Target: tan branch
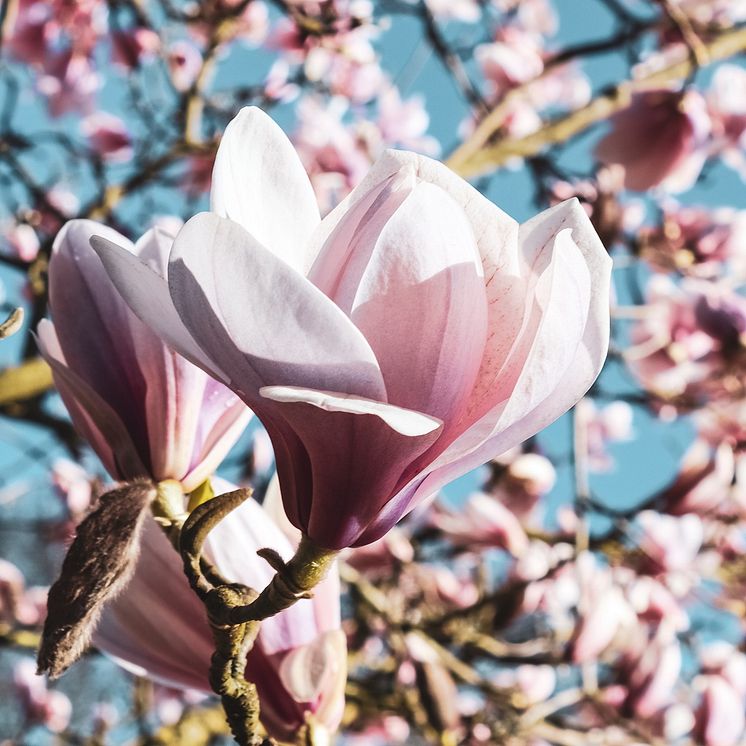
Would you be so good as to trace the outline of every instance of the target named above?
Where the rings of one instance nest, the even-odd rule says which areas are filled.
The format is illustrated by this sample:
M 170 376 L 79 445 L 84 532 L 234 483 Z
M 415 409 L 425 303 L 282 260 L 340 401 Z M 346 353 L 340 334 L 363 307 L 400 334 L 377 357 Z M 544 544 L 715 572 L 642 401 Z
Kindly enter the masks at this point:
M 584 107 L 547 123 L 535 132 L 523 137 L 502 139 L 491 142 L 498 133 L 515 98 L 525 93 L 525 86 L 508 94 L 477 127 L 474 132 L 448 159 L 447 165 L 462 176 L 470 178 L 486 174 L 500 167 L 512 158 L 534 156 L 550 145 L 566 141 L 628 106 L 634 93 L 656 86 L 664 86 L 684 80 L 696 69 L 696 64 L 688 54 L 685 59 L 676 60 L 659 69 L 635 79 L 622 82 L 606 93 L 599 95 Z M 746 27 L 719 33 L 703 46 L 707 61 L 711 63 L 729 58 L 746 50 Z
M 8 368 L 0 372 L 0 406 L 5 406 L 36 397 L 52 387 L 53 383 L 51 370 L 44 360 L 38 357 L 30 359 L 15 367 Z

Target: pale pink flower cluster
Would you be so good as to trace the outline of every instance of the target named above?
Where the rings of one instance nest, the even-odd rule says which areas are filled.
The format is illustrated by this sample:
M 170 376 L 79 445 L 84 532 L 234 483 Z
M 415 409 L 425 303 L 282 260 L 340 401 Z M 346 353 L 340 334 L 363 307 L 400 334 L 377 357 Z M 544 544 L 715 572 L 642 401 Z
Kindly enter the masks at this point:
M 48 689 L 44 678 L 36 674 L 36 665 L 31 659 L 23 658 L 15 665 L 12 683 L 27 723 L 42 725 L 53 733 L 61 733 L 68 727 L 72 713 L 72 706 L 68 697 L 60 691 Z
M 75 3 L 57 0 L 52 3 L 21 0 L 8 41 L 8 48 L 14 58 L 34 67 L 39 72 L 36 81 L 39 92 L 46 98 L 50 114 L 56 116 L 72 111 L 93 112 L 94 96 L 101 86 L 102 80 L 93 60 L 94 49 L 107 31 L 106 5 L 98 0 L 87 0 Z
M 386 80 L 373 45 L 379 30 L 372 17 L 374 6 L 366 0 L 335 0 L 326 4 L 323 14 L 319 12 L 319 2 L 294 2 L 293 7 L 298 13 L 325 24 L 321 33 L 308 33 L 300 22 L 293 17 L 283 17 L 276 23 L 269 36 L 268 45 L 281 51 L 288 64 L 288 73 L 299 67 L 308 81 L 321 84 L 332 94 L 342 96 L 354 103 L 364 103 L 374 98 L 383 86 Z
M 704 403 L 712 399 L 735 398 L 743 392 L 744 350 L 744 333 L 746 329 L 746 299 L 724 282 L 714 283 L 688 279 L 677 285 L 665 275 L 654 275 L 648 285 L 646 306 L 641 309 L 641 318 L 634 323 L 631 332 L 632 346 L 625 351 L 627 362 L 645 389 L 664 399 L 680 398 L 682 404 L 690 406 Z
M 312 96 L 304 97 L 297 105 L 298 126 L 292 138 L 310 178 L 323 213 L 327 213 L 347 196 L 362 179 L 373 163 L 387 147 L 400 147 L 417 151 L 433 156 L 438 154 L 439 148 L 437 141 L 426 134 L 429 126 L 429 118 L 422 97 L 416 96 L 402 100 L 399 90 L 392 84 L 388 84 L 377 97 L 377 117 L 362 117 L 355 113 L 344 98 L 334 97 L 326 100 Z
M 486 83 L 486 96 L 489 102 L 498 102 L 513 88 L 522 87 L 522 95 L 512 99 L 502 129 L 511 136 L 520 137 L 533 132 L 541 126 L 543 112 L 550 109 L 575 109 L 587 103 L 591 94 L 589 81 L 579 67 L 571 63 L 545 68 L 545 62 L 552 57 L 547 48 L 547 38 L 556 32 L 553 11 L 536 3 L 527 3 L 525 8 L 522 4 L 510 21 L 499 27 L 493 41 L 476 47 L 475 57 Z
M 683 206 L 670 199 L 662 203 L 662 212 L 659 225 L 644 227 L 638 234 L 641 254 L 656 270 L 666 272 L 675 271 L 683 274 L 715 280 L 719 274 L 729 271 L 730 276 L 740 279 L 746 278 L 746 210 L 724 207 L 713 209 L 697 206 Z

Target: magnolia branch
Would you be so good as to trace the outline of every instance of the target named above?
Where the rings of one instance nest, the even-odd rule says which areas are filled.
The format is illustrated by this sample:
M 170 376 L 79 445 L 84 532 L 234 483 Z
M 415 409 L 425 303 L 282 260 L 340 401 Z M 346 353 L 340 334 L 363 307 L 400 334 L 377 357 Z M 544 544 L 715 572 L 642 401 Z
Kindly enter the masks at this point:
M 625 81 L 593 99 L 588 105 L 569 114 L 550 121 L 535 132 L 523 137 L 498 139 L 499 132 L 515 100 L 523 95 L 532 81 L 509 92 L 503 99 L 477 127 L 472 134 L 447 160 L 447 165 L 464 177 L 471 178 L 487 174 L 499 168 L 512 158 L 527 158 L 538 154 L 548 146 L 565 142 L 628 106 L 634 93 L 654 87 L 671 85 L 683 81 L 697 68 L 697 63 L 687 54 L 687 58 L 671 62 L 663 67 L 634 79 Z M 720 33 L 703 46 L 709 64 L 729 58 L 746 51 L 746 27 Z

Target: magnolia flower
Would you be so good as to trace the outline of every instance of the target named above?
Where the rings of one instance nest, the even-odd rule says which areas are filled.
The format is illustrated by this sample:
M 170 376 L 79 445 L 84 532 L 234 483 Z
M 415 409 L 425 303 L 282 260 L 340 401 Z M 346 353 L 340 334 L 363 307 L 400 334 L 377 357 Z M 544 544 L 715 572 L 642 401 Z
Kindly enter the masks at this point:
M 706 146 L 711 126 L 704 99 L 694 90 L 684 94 L 669 90 L 652 90 L 636 94 L 628 107 L 611 118 L 612 130 L 597 146 L 596 155 L 604 164 L 621 164 L 625 169 L 625 188 L 637 191 L 645 191 L 658 185 L 671 192 L 685 191 L 695 183 L 706 159 Z
M 210 693 L 208 674 L 214 643 L 202 603 L 190 588 L 181 568 L 183 563 L 153 519 L 148 519 L 144 528 L 140 555 L 133 577 L 124 591 L 106 607 L 93 642 L 127 669 L 168 685 Z M 300 601 L 285 611 L 262 622 L 257 640 L 246 661 L 246 677 L 258 686 L 262 722 L 272 736 L 289 741 L 310 715 L 316 728 L 334 733 L 342 717 L 346 672 L 346 641 L 340 627 L 339 581 L 336 569 L 315 589 L 313 598 Z M 275 572 L 256 552 L 263 547 L 272 547 L 288 560 L 292 554 L 291 543 L 258 503 L 250 498 L 213 529 L 206 542 L 206 554 L 224 576 L 258 589 L 267 585 Z M 216 478 L 212 483 L 218 492 L 230 491 L 233 487 Z
M 481 492 L 477 492 L 471 495 L 459 511 L 454 511 L 436 503 L 429 517 L 431 524 L 455 542 L 461 542 L 468 546 L 484 545 L 504 548 L 511 554 L 518 557 L 527 549 L 528 539 L 517 517 L 507 508 L 495 499 Z
M 39 349 L 52 368 L 56 385 L 76 428 L 96 452 L 111 476 L 122 481 L 144 476 L 157 480 L 172 479 L 180 481 L 188 492 L 209 477 L 246 426 L 250 413 L 238 398 L 220 384 L 168 348 L 133 315 L 110 282 L 88 239 L 95 234 L 104 235 L 135 253 L 155 271 L 163 271 L 172 239 L 161 228 L 152 229 L 135 246 L 112 230 L 91 221 L 77 220 L 67 223 L 55 240 L 49 271 L 50 305 L 55 323 L 45 320 L 38 326 Z
M 136 313 L 173 347 L 240 395 L 262 420 L 272 440 L 284 505 L 291 522 L 319 547 L 333 549 L 369 543 L 386 533 L 404 514 L 443 485 L 529 437 L 564 413 L 586 392 L 600 370 L 608 346 L 610 261 L 577 200 L 556 206 L 520 226 L 441 164 L 411 153 L 388 151 L 347 199 L 321 222 L 312 187 L 292 146 L 277 125 L 257 108 L 243 110 L 227 129 L 217 155 L 213 177 L 212 209 L 187 221 L 174 242 L 166 281 L 108 234 L 92 239 L 113 281 Z
M 125 122 L 120 118 L 103 111 L 99 111 L 85 118 L 81 123 L 81 130 L 88 140 L 90 147 L 98 154 L 105 159 L 112 162 L 126 162 L 132 157 L 132 145 L 131 136 Z
M 37 675 L 33 661 L 23 657 L 15 665 L 13 672 L 12 686 L 20 702 L 25 718 L 29 724 L 41 724 L 53 733 L 63 733 L 70 723 L 72 713 L 72 705 L 69 699 L 64 693 L 48 689 L 46 682 L 43 677 Z

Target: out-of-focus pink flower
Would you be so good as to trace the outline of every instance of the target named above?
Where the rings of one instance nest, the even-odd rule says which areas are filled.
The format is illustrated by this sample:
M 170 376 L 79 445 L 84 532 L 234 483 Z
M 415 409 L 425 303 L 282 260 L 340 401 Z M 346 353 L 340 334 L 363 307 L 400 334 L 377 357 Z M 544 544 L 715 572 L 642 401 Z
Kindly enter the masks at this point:
M 202 604 L 191 590 L 183 573 L 181 560 L 154 521 L 148 519 L 144 530 L 140 556 L 133 577 L 124 591 L 106 607 L 94 638 L 96 644 L 128 669 L 169 685 L 209 693 L 208 672 L 214 645 Z M 346 671 L 346 641 L 340 628 L 339 579 L 335 568 L 315 590 L 313 598 L 298 602 L 285 611 L 262 622 L 258 639 L 247 659 L 246 676 L 258 686 L 263 724 L 275 738 L 290 741 L 309 715 L 318 729 L 333 733 L 338 726 L 343 712 Z M 208 536 L 205 552 L 224 576 L 259 590 L 268 584 L 275 572 L 255 551 L 270 546 L 288 560 L 293 550 L 289 541 L 256 501 L 249 499 L 220 523 Z M 218 493 L 231 489 L 231 485 L 219 480 L 213 480 Z M 159 582 L 153 585 L 152 576 L 157 566 Z
M 655 275 L 648 284 L 648 304 L 643 315 L 631 330 L 632 346 L 626 352 L 627 362 L 644 387 L 665 399 L 685 395 L 696 400 L 732 396 L 742 388 L 742 373 L 744 362 L 742 336 L 746 330 L 746 300 L 727 285 L 686 280 L 679 286 L 663 275 Z
M 69 725 L 72 713 L 72 705 L 67 696 L 61 692 L 48 689 L 44 677 L 36 674 L 36 665 L 32 660 L 23 658 L 15 665 L 13 675 L 13 683 L 15 691 L 20 700 L 27 719 L 31 723 L 42 725 L 54 733 L 62 733 Z
M 136 28 L 121 31 L 116 30 L 111 33 L 112 54 L 112 62 L 126 71 L 133 70 L 141 64 L 152 60 L 160 48 L 161 42 L 159 35 L 154 31 L 148 28 Z
M 285 58 L 292 65 L 302 65 L 307 80 L 321 82 L 333 93 L 357 103 L 367 102 L 374 98 L 387 79 L 380 66 L 372 41 L 379 29 L 371 22 L 372 5 L 368 3 L 343 4 L 335 3 L 337 14 L 334 24 L 334 33 L 308 34 L 291 19 L 283 19 L 275 26 L 270 39 L 270 46 L 283 50 Z
M 689 514 L 678 517 L 658 513 L 652 510 L 645 510 L 638 514 L 637 521 L 641 529 L 641 534 L 638 541 L 640 547 L 654 564 L 654 571 L 659 572 L 684 571 L 690 569 L 699 552 L 704 536 L 703 526 L 700 517 L 694 514 Z
M 513 556 L 520 556 L 528 546 L 528 538 L 516 516 L 493 497 L 482 493 L 475 493 L 461 506 L 456 510 L 450 510 L 441 505 L 436 505 L 431 511 L 429 517 L 431 524 L 441 531 L 452 541 L 463 544 L 468 547 L 483 545 L 505 548 Z
M 693 206 L 684 207 L 671 200 L 663 204 L 663 212 L 660 226 L 645 228 L 639 232 L 642 256 L 657 268 L 666 271 L 675 270 L 689 275 L 714 279 L 728 265 L 738 277 L 746 277 L 746 211 L 723 207 L 715 210 Z
M 184 161 L 184 171 L 181 176 L 180 183 L 187 195 L 191 199 L 197 199 L 209 191 L 212 180 L 212 169 L 214 160 L 212 157 L 203 155 L 196 155 L 188 157 Z
M 91 477 L 79 464 L 64 458 L 58 458 L 52 465 L 52 479 L 53 483 L 63 497 L 67 508 L 72 516 L 80 518 L 87 512 L 91 505 L 93 495 Z
M 286 60 L 282 59 L 278 59 L 272 65 L 265 79 L 264 86 L 264 93 L 267 98 L 271 100 L 278 100 L 284 103 L 290 102 L 296 99 L 300 92 L 300 87 L 295 83 L 290 80 L 290 67 Z
M 746 727 L 746 718 L 744 714 L 744 697 L 737 692 L 723 677 L 715 675 L 705 677 L 702 701 L 696 715 L 696 729 L 698 737 L 705 746 L 736 746 L 741 742 L 741 738 Z
M 293 137 L 300 157 L 309 175 L 323 213 L 327 213 L 344 199 L 363 178 L 372 163 L 366 148 L 351 128 L 342 121 L 348 107 L 342 99 L 333 99 L 326 104 L 312 97 L 303 98 L 297 108 L 299 126 Z
M 702 701 L 697 712 L 697 735 L 706 746 L 735 746 L 740 743 L 746 726 L 745 706 L 746 694 L 746 656 L 727 643 L 715 643 L 707 646 L 700 653 L 703 675 L 699 682 L 703 687 Z
M 513 87 L 538 77 L 544 69 L 543 50 L 539 39 L 533 34 L 514 26 L 507 26 L 502 28 L 496 41 L 478 46 L 475 50 L 475 57 L 490 87 L 488 92 L 492 98 L 497 98 Z
M 172 84 L 177 91 L 186 92 L 193 84 L 200 72 L 203 62 L 202 55 L 199 49 L 187 40 L 179 40 L 170 44 L 167 50 L 167 62 Z
M 644 208 L 639 200 L 621 200 L 624 178 L 624 168 L 618 165 L 598 169 L 594 180 L 585 179 L 570 182 L 562 180 L 556 181 L 551 185 L 550 204 L 555 204 L 573 197 L 578 197 L 607 249 L 611 249 L 623 233 L 637 230 L 644 219 Z
M 702 438 L 697 438 L 683 457 L 677 477 L 663 493 L 666 511 L 674 515 L 682 515 L 689 513 L 704 515 L 716 510 L 728 499 L 735 472 L 735 461 L 732 445 L 721 441 L 717 445 L 709 443 Z
M 585 428 L 587 441 L 588 461 L 590 469 L 596 471 L 607 471 L 613 468 L 614 462 L 608 451 L 608 444 L 617 442 L 630 440 L 633 435 L 632 425 L 633 411 L 629 404 L 623 401 L 612 402 L 599 409 L 591 399 L 583 399 L 577 404 L 575 409 L 578 425 Z
M 53 16 L 53 9 L 50 3 L 40 2 L 20 2 L 17 15 L 9 27 L 11 32 L 6 42 L 10 54 L 19 60 L 37 66 L 43 64 L 51 34 L 48 25 Z
M 555 689 L 557 681 L 555 669 L 548 665 L 534 665 L 524 664 L 513 669 L 502 671 L 495 677 L 495 683 L 502 687 L 516 687 L 523 695 L 528 705 L 537 704 L 546 700 L 551 696 Z
M 132 141 L 130 133 L 124 121 L 118 117 L 105 112 L 99 111 L 83 119 L 80 126 L 92 149 L 105 159 L 114 162 L 126 162 L 132 157 Z
M 410 734 L 410 727 L 405 719 L 396 715 L 382 716 L 379 721 L 366 725 L 361 732 L 345 732 L 345 743 L 351 746 L 396 746 L 406 744 Z
M 54 234 L 59 230 L 67 217 L 76 213 L 80 204 L 78 197 L 66 187 L 61 185 L 56 185 L 45 194 L 48 205 L 40 201 L 36 206 L 39 214 L 39 229 L 49 234 Z
M 438 19 L 444 21 L 448 21 L 452 20 L 464 23 L 473 23 L 477 21 L 481 18 L 481 10 L 477 0 L 426 0 L 426 4 L 430 12 Z
M 420 563 L 411 565 L 408 581 L 416 585 L 417 593 L 423 595 L 428 603 L 439 607 L 444 604 L 448 607 L 467 608 L 479 600 L 479 591 L 473 579 L 474 564 L 470 558 L 466 558 L 460 562 L 448 567 L 441 565 Z
M 540 499 L 552 489 L 556 481 L 556 471 L 551 461 L 541 454 L 507 452 L 491 462 L 494 474 L 485 489 L 521 521 L 529 521 Z
M 698 92 L 692 90 L 682 93 L 663 89 L 643 92 L 633 96 L 630 106 L 611 118 L 612 129 L 597 145 L 595 154 L 604 164 L 621 164 L 625 169 L 625 187 L 635 191 L 645 191 L 657 186 L 671 192 L 685 191 L 695 183 L 707 156 L 707 146 L 711 125 L 704 99 Z
M 7 232 L 7 240 L 14 255 L 20 259 L 27 262 L 32 262 L 37 256 L 40 246 L 39 239 L 36 232 L 32 226 L 25 223 L 14 223 Z
M 114 479 L 128 480 L 140 476 L 181 481 L 188 492 L 209 477 L 246 426 L 250 413 L 235 395 L 174 352 L 137 319 L 114 289 L 90 244 L 91 235 L 103 235 L 137 255 L 156 272 L 163 272 L 173 238 L 158 228 L 150 230 L 135 246 L 116 232 L 92 221 L 79 220 L 68 222 L 56 238 L 49 269 L 50 307 L 55 322 L 42 321 L 38 329 L 40 350 L 53 369 L 54 381 L 78 431 L 85 437 Z
M 243 42 L 254 46 L 262 44 L 267 37 L 269 30 L 269 11 L 266 3 L 261 0 L 253 0 L 246 7 L 238 19 L 236 26 L 236 38 Z
M 681 648 L 669 625 L 661 624 L 654 636 L 649 640 L 641 640 L 638 648 L 628 651 L 627 655 L 629 659 L 627 679 L 628 689 L 628 704 L 636 716 L 647 719 L 653 717 L 673 701 L 674 689 L 677 683 L 681 669 L 682 659 Z
M 378 113 L 377 123 L 383 143 L 387 146 L 395 146 L 420 152 L 432 156 L 437 155 L 440 149 L 438 141 L 434 138 L 426 135 L 429 124 L 429 116 L 425 107 L 423 98 L 415 95 L 403 101 L 396 86 L 392 85 L 383 90 L 378 97 Z
M 556 10 L 551 0 L 492 0 L 492 4 L 505 13 L 515 14 L 518 22 L 521 27 L 535 34 L 545 36 L 553 36 L 557 31 L 559 22 Z
M 746 177 L 746 72 L 742 67 L 732 64 L 723 64 L 716 69 L 707 96 L 709 111 L 713 124 L 713 151 L 729 166 L 739 172 L 742 177 Z
M 390 576 L 392 568 L 397 564 L 406 564 L 412 562 L 414 558 L 414 549 L 406 533 L 397 527 L 395 527 L 380 539 L 366 546 L 348 550 L 343 557 L 347 563 L 370 577 Z
M 626 597 L 641 622 L 657 625 L 664 622 L 677 632 L 682 632 L 688 629 L 690 625 L 689 617 L 679 601 L 667 586 L 658 579 L 647 575 L 635 575 L 631 581 L 626 584 Z
M 584 553 L 576 560 L 575 567 L 580 595 L 578 606 L 580 617 L 572 642 L 572 660 L 579 663 L 595 660 L 609 646 L 620 631 L 635 621 L 634 613 L 624 595 L 622 588 L 616 584 L 609 568 L 601 566 L 592 554 Z
M 37 586 L 27 588 L 24 576 L 18 568 L 10 562 L 0 558 L 0 621 L 6 624 L 37 625 L 42 622 L 46 614 L 46 597 L 48 589 Z
M 46 99 L 50 114 L 55 118 L 70 111 L 88 113 L 94 109 L 94 95 L 101 86 L 102 80 L 101 76 L 96 70 L 90 58 L 76 53 L 70 48 L 49 55 L 45 60 L 43 72 L 37 79 L 36 83 L 39 91 Z
M 746 655 L 730 644 L 725 642 L 715 642 L 704 646 L 700 651 L 700 660 L 703 673 L 720 675 L 731 685 L 740 697 L 746 697 Z
M 549 210 L 520 226 L 441 164 L 411 153 L 389 151 L 348 199 L 321 222 L 313 191 L 295 151 L 277 125 L 258 109 L 246 109 L 229 125 L 217 154 L 212 193 L 213 212 L 196 216 L 183 227 L 171 253 L 168 281 L 110 240 L 93 239 L 115 283 L 138 313 L 173 345 L 237 391 L 256 412 L 273 440 L 284 506 L 290 520 L 319 546 L 334 549 L 369 543 L 384 535 L 404 514 L 443 485 L 537 432 L 572 406 L 596 378 L 607 352 L 610 260 L 581 207 L 574 201 Z M 245 323 L 246 299 L 251 298 L 253 324 Z M 232 165 L 243 162 L 240 178 Z

